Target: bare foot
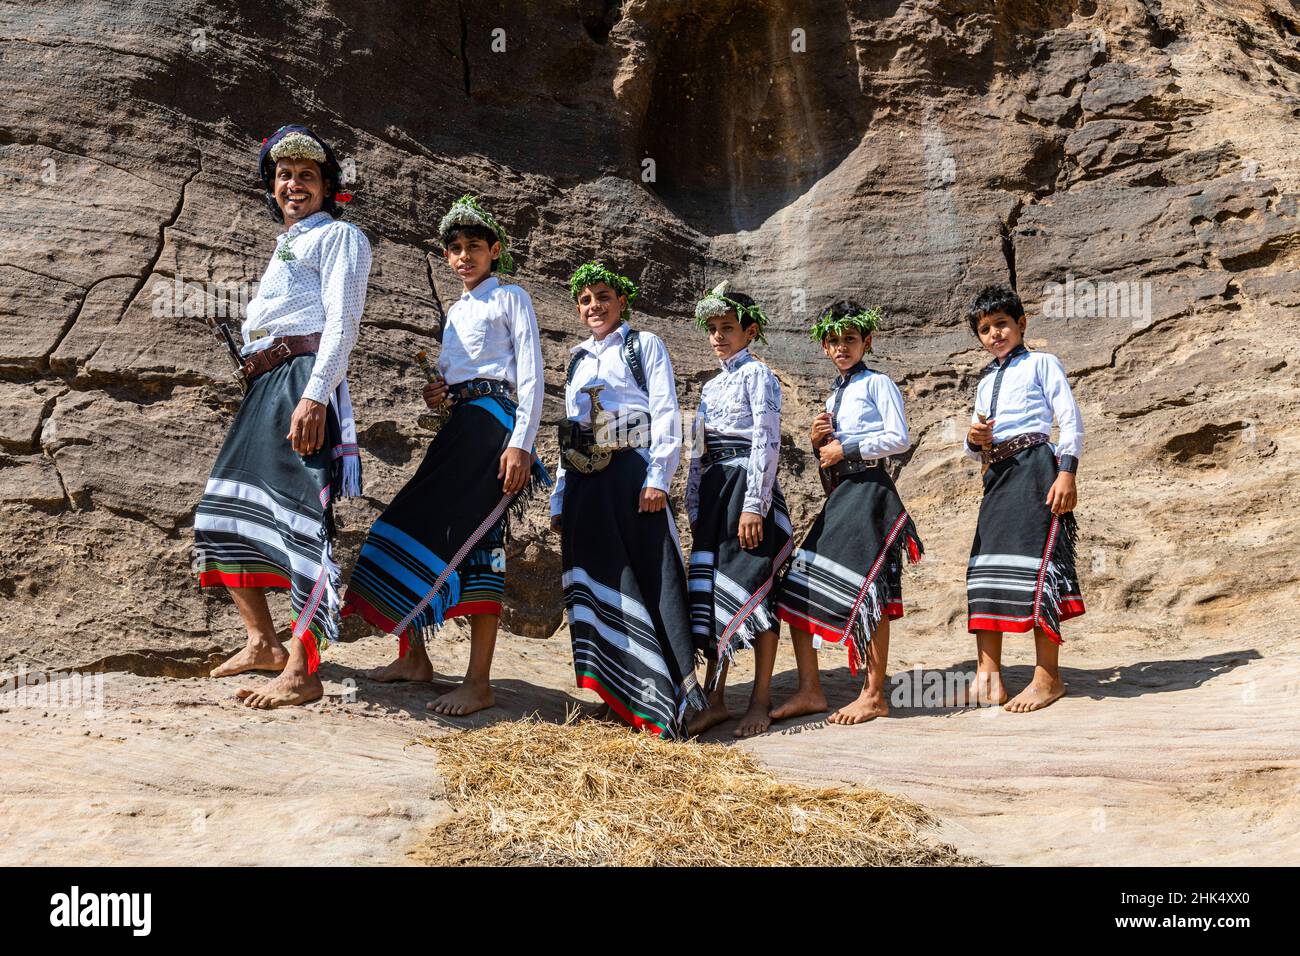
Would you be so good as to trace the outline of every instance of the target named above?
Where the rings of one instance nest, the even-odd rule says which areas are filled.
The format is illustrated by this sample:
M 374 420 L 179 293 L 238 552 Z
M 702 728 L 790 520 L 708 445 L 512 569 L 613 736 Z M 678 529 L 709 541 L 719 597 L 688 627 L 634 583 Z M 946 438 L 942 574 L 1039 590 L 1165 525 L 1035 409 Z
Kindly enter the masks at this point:
M 465 716 L 494 705 L 495 701 L 493 692 L 489 684 L 473 684 L 463 683 L 458 687 L 426 704 L 426 710 L 445 716 Z
M 828 723 L 840 725 L 852 725 L 862 723 L 888 715 L 889 709 L 883 694 L 878 693 L 869 695 L 864 690 L 854 702 L 836 711 L 828 717 Z
M 1003 709 L 1009 712 L 1022 713 L 1038 710 L 1046 707 L 1064 695 L 1066 691 L 1064 683 L 1058 678 L 1054 680 L 1045 676 L 1035 675 L 1032 683 L 1005 705 Z
M 764 733 L 769 729 L 772 717 L 769 713 L 770 701 L 751 701 L 749 708 L 741 718 L 739 725 L 733 732 L 733 736 L 738 739 L 749 737 Z
M 382 683 L 401 682 L 405 681 L 416 682 L 431 682 L 433 678 L 433 667 L 426 653 L 418 653 L 412 646 L 405 655 L 384 666 L 368 670 L 363 674 L 367 679 Z
M 258 709 L 269 709 L 277 707 L 309 703 L 323 697 L 323 686 L 317 675 L 286 671 L 258 690 L 240 689 L 235 696 L 248 707 Z
M 247 646 L 210 671 L 210 677 L 217 678 L 236 675 L 244 672 L 257 670 L 278 672 L 284 670 L 289 658 L 288 652 L 278 642 L 274 644 L 259 644 L 255 646 Z
M 824 712 L 829 708 L 824 695 L 819 691 L 797 690 L 784 704 L 771 710 L 769 714 L 772 720 L 778 721 L 795 717 Z
M 723 702 L 710 700 L 710 704 L 707 709 L 697 712 L 687 721 L 687 735 L 695 736 L 733 717 Z
M 1009 695 L 1002 682 L 1001 675 L 988 672 L 979 672 L 974 682 L 965 682 L 955 690 L 955 694 L 945 699 L 944 706 L 953 707 L 999 706 L 1007 702 Z

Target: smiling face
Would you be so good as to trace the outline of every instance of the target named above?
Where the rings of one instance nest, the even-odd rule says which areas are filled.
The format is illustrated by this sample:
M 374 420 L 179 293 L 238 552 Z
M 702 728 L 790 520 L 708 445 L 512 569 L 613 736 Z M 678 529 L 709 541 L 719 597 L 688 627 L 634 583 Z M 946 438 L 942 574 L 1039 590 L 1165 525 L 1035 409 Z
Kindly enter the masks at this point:
M 499 241 L 489 243 L 481 237 L 461 233 L 453 235 L 447 244 L 444 253 L 448 263 L 462 281 L 467 290 L 471 290 L 491 274 L 492 262 L 500 256 L 501 246 Z
M 616 290 L 603 281 L 593 285 L 584 287 L 580 290 L 577 301 L 578 314 L 583 322 L 591 331 L 597 342 L 621 325 L 623 312 L 627 306 L 626 296 L 618 294 Z
M 285 158 L 277 161 L 274 182 L 274 197 L 287 225 L 292 225 L 321 210 L 326 196 L 326 182 L 316 161 L 308 159 Z
M 725 360 L 736 354 L 754 341 L 758 330 L 757 323 L 752 323 L 747 329 L 742 326 L 733 308 L 722 315 L 708 318 L 707 327 L 710 344 L 719 360 Z
M 1026 327 L 1026 319 L 1022 316 L 1018 321 L 1003 311 L 981 314 L 976 325 L 976 332 L 983 347 L 1000 361 L 1006 357 L 1023 339 Z
M 841 334 L 832 333 L 823 339 L 822 346 L 827 357 L 831 359 L 840 373 L 845 373 L 860 361 L 872 343 L 870 333 L 864 339 L 859 330 L 851 329 Z

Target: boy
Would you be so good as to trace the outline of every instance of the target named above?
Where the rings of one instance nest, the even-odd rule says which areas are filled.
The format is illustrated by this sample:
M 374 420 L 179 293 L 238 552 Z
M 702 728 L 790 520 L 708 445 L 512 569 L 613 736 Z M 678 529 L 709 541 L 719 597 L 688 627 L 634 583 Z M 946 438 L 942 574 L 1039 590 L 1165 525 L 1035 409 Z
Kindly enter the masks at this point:
M 880 320 L 878 310 L 866 311 L 852 301 L 837 301 L 823 313 L 810 332 L 839 372 L 823 412 L 812 422 L 811 437 L 828 499 L 785 574 L 779 590 L 778 616 L 791 625 L 800 686 L 791 699 L 771 713 L 775 720 L 824 711 L 828 706 L 820 688 L 813 634 L 828 642 L 846 644 L 852 674 L 864 660 L 869 671 L 858 699 L 829 716 L 832 724 L 857 724 L 888 714 L 885 689 L 890 619 L 902 617 L 901 566 L 904 547 L 911 562 L 919 561 L 923 550 L 915 528 L 884 466 L 888 457 L 905 452 L 910 445 L 901 394 L 890 378 L 867 367 L 862 360 Z
M 508 510 L 539 483 L 550 484 L 532 452 L 543 400 L 542 359 L 536 316 L 528 293 L 518 286 L 502 284 L 492 272 L 514 273 L 506 232 L 470 195 L 457 200 L 438 225 L 446 261 L 463 283 L 464 293 L 449 309 L 438 364 L 442 379 L 425 385 L 423 396 L 431 409 L 451 401 L 451 410 L 415 473 L 372 527 L 350 581 L 343 614 L 358 613 L 375 626 L 400 638 L 398 660 L 367 675 L 377 681 L 430 681 L 434 672 L 423 643 L 448 617 L 469 616 L 471 628 L 470 658 L 463 684 L 426 705 L 431 712 L 460 717 L 494 705 L 490 674 L 504 589 L 505 553 L 502 547 Z
M 1027 320 L 1019 296 L 1005 284 L 983 288 L 970 307 L 967 321 L 983 347 L 994 356 L 977 388 L 975 411 L 964 449 L 967 456 L 985 462 L 984 492 L 967 572 L 969 630 L 976 634 L 978 654 L 976 685 L 966 695 L 967 703 L 1002 704 L 1010 712 L 1026 712 L 1046 707 L 1066 692 L 1059 673 L 1060 622 L 1085 613 L 1074 561 L 1076 528 L 1073 510 L 1077 502 L 1075 475 L 1083 437 L 1082 420 L 1060 360 L 1045 352 L 1030 352 L 1023 343 Z M 1010 701 L 1002 681 L 1000 659 L 1003 632 L 1024 633 L 1034 630 L 1037 666 L 1031 684 Z M 1059 445 L 1055 452 L 1049 442 L 1053 417 L 1059 426 Z
M 695 425 L 686 501 L 693 539 L 689 579 L 693 634 L 708 656 L 709 708 L 692 718 L 687 731 L 695 735 L 729 718 L 724 699 L 726 675 L 738 647 L 755 648 L 755 678 L 749 706 L 733 736 L 741 738 L 765 732 L 770 724 L 770 684 L 779 634 L 773 590 L 774 579 L 793 549 L 792 526 L 777 480 L 780 439 L 781 387 L 772 369 L 749 351 L 754 341 L 764 342 L 767 317 L 748 294 L 729 291 L 725 281 L 702 299 L 695 308 L 696 324 L 706 331 L 722 372 L 704 385 Z
M 628 724 L 674 740 L 684 736 L 686 708 L 704 709 L 707 703 L 696 681 L 684 566 L 667 494 L 681 455 L 681 425 L 672 366 L 664 342 L 655 334 L 631 329 L 627 321 L 637 290 L 631 280 L 591 261 L 574 272 L 569 285 L 581 321 L 593 334 L 573 349 L 565 386 L 566 419 L 560 426 L 561 465 L 551 500 L 551 528 L 561 535 L 563 578 L 578 686 L 596 691 L 609 711 Z
M 265 202 L 274 220 L 286 225 L 241 327 L 240 374 L 248 387 L 196 510 L 194 528 L 200 587 L 225 585 L 232 597 L 248 633 L 246 647 L 210 672 L 213 678 L 256 670 L 282 672 L 259 690 L 240 689 L 237 695 L 247 706 L 262 709 L 310 702 L 323 696 L 323 687 L 317 673 L 321 650 L 338 635 L 340 569 L 332 558 L 333 501 L 361 494 L 360 466 L 346 373 L 349 355 L 358 338 L 371 262 L 370 244 L 360 229 L 337 219 L 350 196 L 339 192 L 341 170 L 330 147 L 305 126 L 287 124 L 264 141 L 258 158 Z M 294 639 L 287 651 L 278 639 L 265 595 L 267 588 L 289 589 Z

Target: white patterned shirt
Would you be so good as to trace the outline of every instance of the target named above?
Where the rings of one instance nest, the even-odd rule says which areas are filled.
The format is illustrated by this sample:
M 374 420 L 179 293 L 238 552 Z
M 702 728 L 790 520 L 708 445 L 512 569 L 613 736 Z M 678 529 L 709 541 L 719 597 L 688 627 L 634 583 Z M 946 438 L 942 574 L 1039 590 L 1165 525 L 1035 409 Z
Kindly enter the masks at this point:
M 771 368 L 754 357 L 747 346 L 720 363 L 722 372 L 704 385 L 696 418 L 686 496 L 686 508 L 692 526 L 698 520 L 699 488 L 703 473 L 702 460 L 709 436 L 749 441 L 752 446 L 746 464 L 748 474 L 743 511 L 766 517 L 770 509 L 777 476 L 780 442 L 781 386 Z
M 841 443 L 846 460 L 853 461 L 880 459 L 907 451 L 910 445 L 901 392 L 889 376 L 871 369 L 860 362 L 846 374 L 837 377 L 825 407 L 832 416 L 835 439 Z
M 566 417 L 582 424 L 590 421 L 590 398 L 581 389 L 595 383 L 606 386 L 599 396 L 602 407 L 616 417 L 625 417 L 630 413 L 640 413 L 650 418 L 650 447 L 636 450 L 647 462 L 647 473 L 643 488 L 654 488 L 667 492 L 680 461 L 682 439 L 680 410 L 676 394 L 675 377 L 666 346 L 657 335 L 643 330 L 639 331 L 641 354 L 649 395 L 641 390 L 626 363 L 623 352 L 629 326 L 626 321 L 598 342 L 593 336 L 570 350 L 574 356 L 580 355 L 565 393 Z M 551 516 L 562 514 L 565 482 L 565 470 L 562 458 L 551 499 Z
M 1060 359 L 1049 353 L 1029 350 L 1020 344 L 1000 364 L 996 359 L 987 366 L 977 388 L 972 425 L 982 413 L 994 419 L 993 439 L 996 444 L 1023 433 L 1050 434 L 1054 417 L 1059 429 L 1058 453 L 1061 457 L 1072 456 L 1076 462 L 1082 451 L 1084 430 L 1081 416 Z M 963 449 L 968 458 L 980 459 L 980 452 L 963 440 Z
M 291 226 L 276 238 L 276 251 L 259 284 L 257 296 L 249 302 L 241 329 L 245 356 L 270 345 L 272 337 L 322 334 L 311 375 L 301 397 L 325 404 L 346 375 L 349 353 L 356 343 L 365 302 L 372 250 L 366 237 L 357 226 L 334 219 L 322 210 Z
M 529 294 L 520 286 L 500 283 L 497 277 L 489 276 L 470 291 L 464 292 L 448 311 L 438 363 L 439 369 L 449 386 L 480 378 L 507 382 L 516 393 L 518 405 L 509 447 L 531 451 L 540 422 L 544 395 L 542 354 L 537 319 Z

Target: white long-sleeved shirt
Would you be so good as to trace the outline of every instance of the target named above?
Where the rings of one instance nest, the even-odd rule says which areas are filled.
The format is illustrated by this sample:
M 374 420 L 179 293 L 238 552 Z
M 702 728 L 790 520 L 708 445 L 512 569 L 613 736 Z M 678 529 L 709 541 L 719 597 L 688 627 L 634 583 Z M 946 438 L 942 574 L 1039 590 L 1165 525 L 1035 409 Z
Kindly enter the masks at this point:
M 311 376 L 301 396 L 325 405 L 346 374 L 349 355 L 357 340 L 364 305 L 371 258 L 370 244 L 360 229 L 320 211 L 297 223 L 276 238 L 276 250 L 260 282 L 257 296 L 249 302 L 241 329 L 245 357 L 270 344 L 271 337 L 322 334 Z
M 544 395 L 542 355 L 536 315 L 529 294 L 518 285 L 500 283 L 496 276 L 489 276 L 470 291 L 464 292 L 448 311 L 438 363 L 439 370 L 450 386 L 478 378 L 507 382 L 516 392 L 518 405 L 509 447 L 531 451 L 540 422 Z
M 766 516 L 771 506 L 777 476 L 780 442 L 781 386 L 771 368 L 754 357 L 747 347 L 720 362 L 722 372 L 704 385 L 695 422 L 686 496 L 686 508 L 692 526 L 698 520 L 699 489 L 703 473 L 702 458 L 710 437 L 747 441 L 752 445 L 748 458 L 725 459 L 719 466 L 744 466 L 748 472 L 743 511 Z
M 584 424 L 590 422 L 590 398 L 581 389 L 596 383 L 606 386 L 599 396 L 602 407 L 618 419 L 637 412 L 650 419 L 650 446 L 635 450 L 647 461 L 647 474 L 642 488 L 654 488 L 667 492 L 680 461 L 682 439 L 680 409 L 677 399 L 674 373 L 666 346 L 657 335 L 643 330 L 639 332 L 642 362 L 649 394 L 642 391 L 626 364 L 623 353 L 630 326 L 625 322 L 598 342 L 593 336 L 569 351 L 575 356 L 581 354 L 564 393 L 567 419 Z M 561 460 L 551 498 L 551 516 L 562 514 L 565 483 L 565 469 Z
M 1059 429 L 1058 454 L 1063 457 L 1069 455 L 1076 461 L 1081 456 L 1084 430 L 1081 416 L 1060 359 L 1049 353 L 1029 350 L 1020 344 L 1000 364 L 996 359 L 988 365 L 977 387 L 972 423 L 978 421 L 981 413 L 994 420 L 993 439 L 996 444 L 1026 432 L 1050 434 L 1054 417 Z M 978 460 L 981 452 L 963 440 L 963 449 L 967 457 Z
M 845 375 L 837 376 L 825 406 L 832 416 L 835 439 L 841 442 L 846 460 L 855 461 L 878 459 L 905 452 L 910 446 L 902 396 L 897 386 L 887 375 L 870 369 L 860 362 Z

